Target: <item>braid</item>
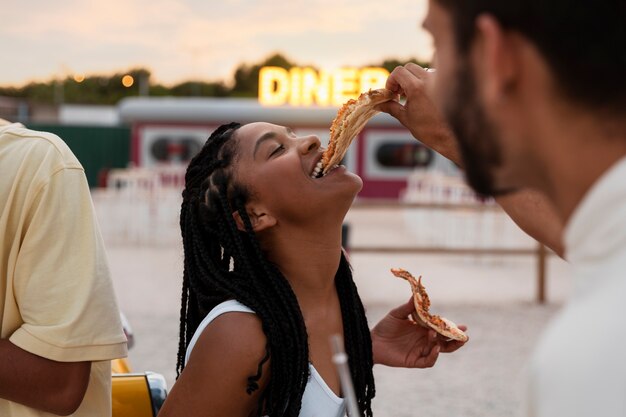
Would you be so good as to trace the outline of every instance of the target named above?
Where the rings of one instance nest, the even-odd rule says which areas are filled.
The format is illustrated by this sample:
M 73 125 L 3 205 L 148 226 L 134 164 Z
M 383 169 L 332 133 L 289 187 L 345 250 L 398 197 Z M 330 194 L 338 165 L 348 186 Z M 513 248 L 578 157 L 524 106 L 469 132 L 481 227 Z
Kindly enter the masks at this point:
M 184 258 L 179 347 L 177 362 L 177 376 L 185 367 L 185 352 L 202 319 L 218 304 L 229 299 L 234 299 L 251 308 L 258 316 L 267 339 L 266 352 L 258 365 L 257 373 L 248 377 L 246 391 L 249 395 L 258 390 L 264 364 L 270 359 L 271 378 L 260 396 L 257 413 L 272 416 L 297 417 L 300 411 L 303 393 L 309 377 L 309 352 L 307 331 L 297 299 L 289 283 L 276 266 L 269 262 L 261 249 L 245 207 L 250 193 L 232 180 L 232 163 L 236 155 L 236 142 L 230 138 L 241 125 L 233 123 L 219 127 L 210 137 L 202 149 L 191 161 L 186 171 L 180 219 Z M 372 368 L 371 340 L 364 310 L 354 284 L 348 263 L 343 255 L 335 278 L 341 305 L 346 343 L 359 404 L 367 417 L 371 417 L 371 400 L 374 395 Z M 239 214 L 245 231 L 240 231 L 233 217 L 234 211 Z
M 279 277 L 266 283 L 261 283 L 262 287 L 269 284 L 279 296 L 280 304 L 271 299 L 266 301 L 274 305 L 272 312 L 278 320 L 289 320 L 289 326 L 297 331 L 296 340 L 306 340 L 303 346 L 292 346 L 293 339 L 289 338 L 286 341 L 286 348 L 295 356 L 295 360 L 289 361 L 285 370 L 280 369 L 281 373 L 295 374 L 299 377 L 296 383 L 305 386 L 308 380 L 308 361 L 309 355 L 306 329 L 296 296 L 288 282 L 275 266 L 267 262 L 256 239 L 250 239 L 248 243 L 255 254 L 255 259 L 262 260 L 261 264 L 266 276 L 274 276 Z M 293 393 L 289 386 L 283 385 L 274 390 L 268 390 L 268 400 L 284 398 L 290 398 L 288 405 L 294 408 L 295 416 L 299 411 L 302 393 Z M 239 201 L 238 210 L 249 236 L 253 236 L 253 230 L 249 217 L 246 212 L 243 202 Z M 275 375 L 274 367 L 272 367 L 272 375 Z M 299 368 L 305 364 L 304 371 Z M 262 297 L 267 297 L 262 292 Z M 295 370 L 293 364 L 296 364 Z
M 189 284 L 186 271 L 185 272 L 186 266 L 184 266 L 183 279 L 180 314 L 181 318 L 180 327 L 180 334 L 178 347 L 177 362 L 177 367 L 176 369 L 178 378 L 182 369 L 182 365 L 184 362 L 185 352 L 186 346 L 188 342 L 186 321 L 181 319 L 184 317 L 187 317 L 188 309 L 188 301 L 189 293 L 188 295 Z

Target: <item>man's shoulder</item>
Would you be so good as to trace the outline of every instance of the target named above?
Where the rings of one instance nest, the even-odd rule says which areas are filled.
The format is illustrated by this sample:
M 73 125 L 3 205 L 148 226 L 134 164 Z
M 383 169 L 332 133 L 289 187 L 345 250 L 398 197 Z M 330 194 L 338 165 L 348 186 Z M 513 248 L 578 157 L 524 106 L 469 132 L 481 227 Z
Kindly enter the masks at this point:
M 0 124 L 0 152 L 8 152 L 11 159 L 23 160 L 27 158 L 35 163 L 47 161 L 54 169 L 69 168 L 83 168 L 78 160 L 64 141 L 54 133 L 29 129 L 18 123 Z

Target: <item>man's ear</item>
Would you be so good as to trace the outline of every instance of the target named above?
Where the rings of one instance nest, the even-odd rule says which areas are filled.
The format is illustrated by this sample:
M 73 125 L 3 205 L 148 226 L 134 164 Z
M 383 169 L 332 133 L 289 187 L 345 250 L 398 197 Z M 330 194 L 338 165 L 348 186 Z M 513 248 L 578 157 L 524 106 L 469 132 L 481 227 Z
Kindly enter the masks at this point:
M 512 82 L 516 78 L 519 65 L 517 57 L 516 44 L 513 40 L 513 36 L 508 36 L 496 19 L 492 15 L 484 14 L 477 18 L 476 23 L 478 34 L 480 52 L 475 58 L 480 61 L 477 66 L 483 74 L 478 74 L 484 81 L 483 98 L 490 102 L 496 103 L 506 97 Z
M 251 222 L 252 228 L 254 232 L 259 232 L 267 229 L 273 227 L 277 223 L 276 219 L 265 210 L 261 209 L 258 207 L 246 207 L 246 211 Z M 235 220 L 237 227 L 240 231 L 245 231 L 245 226 L 240 214 L 238 211 L 232 212 L 233 220 Z

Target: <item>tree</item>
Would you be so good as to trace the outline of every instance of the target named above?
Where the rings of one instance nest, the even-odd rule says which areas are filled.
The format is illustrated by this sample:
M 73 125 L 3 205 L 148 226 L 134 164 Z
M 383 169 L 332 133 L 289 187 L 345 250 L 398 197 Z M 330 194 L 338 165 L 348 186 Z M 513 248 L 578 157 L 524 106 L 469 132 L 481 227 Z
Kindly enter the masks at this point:
M 152 96 L 161 96 L 244 97 L 256 97 L 258 93 L 258 82 L 260 69 L 265 66 L 274 66 L 283 68 L 288 70 L 295 66 L 301 66 L 279 53 L 275 53 L 258 63 L 243 63 L 238 66 L 234 75 L 234 85 L 229 89 L 223 81 L 211 82 L 196 80 L 186 81 L 170 87 L 157 84 L 148 85 L 151 74 L 147 68 L 135 68 L 131 70 L 110 75 L 91 75 L 79 81 L 68 76 L 64 79 L 45 82 L 33 82 L 21 87 L 0 87 L 0 96 L 17 97 L 22 97 L 32 101 L 51 104 L 60 102 L 82 104 L 114 104 L 124 97 L 141 95 L 139 93 L 147 93 Z M 413 58 L 406 60 L 401 60 L 394 58 L 387 58 L 380 64 L 369 65 L 383 67 L 390 72 L 396 67 L 411 62 L 428 67 L 428 63 Z M 134 83 L 126 88 L 122 83 L 122 78 L 126 75 L 132 75 Z M 144 91 L 140 90 L 143 81 Z
M 225 97 L 229 95 L 230 91 L 222 82 L 187 81 L 174 86 L 170 90 L 171 95 L 176 96 L 197 96 L 220 97 Z
M 258 82 L 260 70 L 262 67 L 269 66 L 274 66 L 289 69 L 297 65 L 282 55 L 277 53 L 267 58 L 260 63 L 251 65 L 245 64 L 241 64 L 236 70 L 234 76 L 235 83 L 231 91 L 231 96 L 242 97 L 256 97 L 258 93 Z
M 397 66 L 402 66 L 410 62 L 417 64 L 423 67 L 428 67 L 429 63 L 425 61 L 421 61 L 415 58 L 411 58 L 407 60 L 400 60 L 393 58 L 389 58 L 384 60 L 382 64 L 373 66 L 379 66 L 384 68 L 391 73 Z

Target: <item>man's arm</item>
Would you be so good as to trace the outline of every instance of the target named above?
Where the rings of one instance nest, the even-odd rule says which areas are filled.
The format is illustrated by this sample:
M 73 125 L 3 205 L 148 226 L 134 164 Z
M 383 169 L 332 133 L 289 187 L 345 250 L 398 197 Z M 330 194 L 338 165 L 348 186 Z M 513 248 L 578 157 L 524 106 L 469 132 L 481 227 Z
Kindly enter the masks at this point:
M 407 98 L 404 104 L 393 101 L 379 105 L 378 109 L 391 115 L 396 118 L 410 131 L 413 136 L 432 149 L 450 160 L 462 168 L 462 160 L 454 135 L 444 122 L 442 117 L 428 96 L 426 90 L 427 78 L 434 76 L 415 64 L 408 64 L 403 67 L 397 67 L 388 78 L 387 88 Z M 518 226 L 528 234 L 554 251 L 560 256 L 564 257 L 564 248 L 562 238 L 564 226 L 562 221 L 546 197 L 539 193 L 531 190 L 522 190 L 513 194 L 496 198 L 496 200 Z
M 43 411 L 59 415 L 69 415 L 76 411 L 82 401 L 88 385 L 91 366 L 91 362 L 56 362 L 30 353 L 5 340 L 0 340 L 0 397 L 4 399 L 22 404 Z

